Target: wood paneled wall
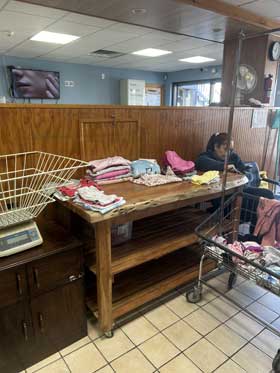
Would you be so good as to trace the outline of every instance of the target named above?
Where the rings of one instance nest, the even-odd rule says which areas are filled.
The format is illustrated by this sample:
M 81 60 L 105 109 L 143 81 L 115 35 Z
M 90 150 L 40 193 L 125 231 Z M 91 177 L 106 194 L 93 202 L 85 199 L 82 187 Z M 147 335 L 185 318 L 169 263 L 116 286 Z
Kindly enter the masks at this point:
M 57 105 L 10 105 L 0 105 L 0 154 L 5 154 L 33 150 L 40 150 L 88 160 L 109 156 L 117 153 L 131 159 L 139 157 L 155 158 L 161 161 L 165 150 L 174 148 L 184 159 L 195 159 L 199 153 L 205 149 L 208 139 L 212 133 L 226 131 L 229 117 L 229 108 L 190 108 L 156 107 L 95 106 Z M 266 144 L 268 142 L 267 157 L 265 167 L 273 177 L 275 161 L 276 131 L 267 129 L 251 129 L 252 108 L 238 108 L 235 114 L 233 135 L 235 140 L 235 148 L 244 160 L 255 160 L 262 166 Z

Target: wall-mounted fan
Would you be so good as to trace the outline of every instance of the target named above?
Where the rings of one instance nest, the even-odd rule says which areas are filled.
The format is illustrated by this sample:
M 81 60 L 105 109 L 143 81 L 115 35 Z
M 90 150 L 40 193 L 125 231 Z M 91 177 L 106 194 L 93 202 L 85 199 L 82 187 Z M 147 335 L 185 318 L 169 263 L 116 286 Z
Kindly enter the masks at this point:
M 244 95 L 246 95 L 254 90 L 257 84 L 257 74 L 254 68 L 253 67 L 248 65 L 243 64 L 239 66 L 237 80 L 237 89 L 236 100 L 236 104 L 240 104 L 244 103 Z

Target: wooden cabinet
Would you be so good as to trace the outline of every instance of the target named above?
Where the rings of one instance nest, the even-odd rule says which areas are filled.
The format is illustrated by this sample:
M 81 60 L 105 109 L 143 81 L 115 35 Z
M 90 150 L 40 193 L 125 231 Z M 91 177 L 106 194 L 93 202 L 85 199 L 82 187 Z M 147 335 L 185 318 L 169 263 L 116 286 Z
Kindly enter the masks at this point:
M 25 270 L 24 265 L 16 268 L 0 273 L 0 308 L 16 302 L 25 297 L 27 289 Z
M 66 347 L 87 334 L 84 295 L 82 249 L 80 242 L 71 237 L 63 230 L 57 227 L 52 231 L 49 225 L 47 233 L 41 229 L 44 242 L 42 246 L 0 260 L 0 372 L 11 373 L 16 373 L 23 370 L 54 353 Z
M 25 354 L 30 344 L 30 339 L 32 336 L 29 332 L 32 328 L 32 324 L 27 305 L 24 301 L 20 303 L 16 304 L 0 309 L 0 372 L 10 373 L 11 372 L 21 372 L 25 367 Z

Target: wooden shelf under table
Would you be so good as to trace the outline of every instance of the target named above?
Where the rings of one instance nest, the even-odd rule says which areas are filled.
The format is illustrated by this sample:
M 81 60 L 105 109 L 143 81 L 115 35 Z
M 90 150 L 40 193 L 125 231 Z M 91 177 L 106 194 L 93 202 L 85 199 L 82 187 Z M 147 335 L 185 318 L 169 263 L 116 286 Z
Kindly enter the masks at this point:
M 153 217 L 144 219 L 134 222 L 133 229 L 133 235 L 131 240 L 123 244 L 112 247 L 112 274 L 115 275 L 124 271 L 142 264 L 151 260 L 159 258 L 183 247 L 191 245 L 197 242 L 198 238 L 194 231 L 197 226 L 208 216 L 205 212 L 197 209 L 188 207 L 179 210 L 166 213 Z M 90 252 L 85 259 L 88 267 L 92 272 L 96 273 L 96 267 L 95 256 Z
M 177 287 L 197 279 L 198 277 L 199 264 L 201 256 L 201 249 L 198 244 L 179 250 L 163 257 L 122 273 L 116 276 L 113 286 L 113 319 L 116 319 L 148 302 L 157 298 L 171 290 Z M 98 318 L 97 305 L 95 297 L 88 299 L 87 304 L 90 309 Z M 215 268 L 215 263 L 209 260 L 205 260 L 204 269 L 207 272 Z

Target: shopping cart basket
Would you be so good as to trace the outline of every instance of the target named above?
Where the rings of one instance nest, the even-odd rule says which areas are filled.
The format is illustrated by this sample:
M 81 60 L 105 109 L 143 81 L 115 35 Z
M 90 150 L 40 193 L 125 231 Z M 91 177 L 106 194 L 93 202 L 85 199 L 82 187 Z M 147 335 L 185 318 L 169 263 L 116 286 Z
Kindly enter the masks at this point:
M 224 207 L 224 211 L 218 210 L 197 227 L 196 232 L 200 238 L 203 251 L 200 263 L 198 281 L 194 287 L 186 294 L 187 300 L 192 303 L 196 303 L 201 300 L 203 287 L 205 285 L 217 293 L 233 303 L 245 312 L 256 319 L 268 329 L 279 336 L 279 332 L 269 324 L 245 308 L 241 305 L 206 282 L 206 276 L 203 275 L 203 264 L 206 259 L 213 259 L 217 264 L 217 269 L 226 269 L 230 273 L 229 277 L 228 288 L 231 289 L 235 282 L 237 274 L 252 281 L 257 285 L 279 296 L 280 294 L 280 266 L 278 273 L 265 266 L 261 256 L 254 259 L 250 259 L 231 250 L 228 246 L 236 241 L 242 242 L 251 241 L 257 221 L 257 209 L 259 201 L 259 197 L 247 194 L 238 193 L 226 200 Z M 280 349 L 273 362 L 273 371 L 279 373 L 280 371 Z

